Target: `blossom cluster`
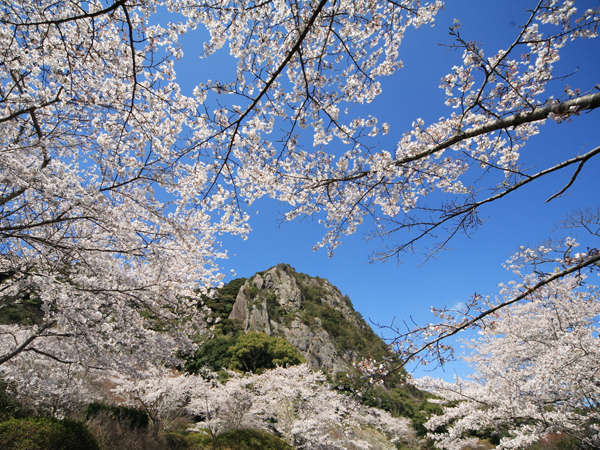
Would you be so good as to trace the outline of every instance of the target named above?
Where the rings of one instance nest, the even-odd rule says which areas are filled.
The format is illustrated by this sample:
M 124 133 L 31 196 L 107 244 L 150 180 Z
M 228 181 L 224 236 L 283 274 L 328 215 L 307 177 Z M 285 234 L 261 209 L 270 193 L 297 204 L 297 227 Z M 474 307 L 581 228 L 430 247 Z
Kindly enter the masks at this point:
M 250 427 L 266 429 L 282 436 L 291 444 L 298 448 L 316 448 L 322 446 L 329 448 L 372 448 L 361 433 L 364 428 L 372 428 L 382 433 L 392 442 L 413 439 L 413 432 L 408 420 L 404 418 L 394 418 L 387 412 L 373 408 L 365 407 L 349 397 L 335 391 L 328 384 L 324 375 L 304 365 L 268 370 L 262 374 L 242 376 L 231 371 L 229 381 L 221 383 L 208 373 L 200 376 L 178 374 L 164 370 L 154 373 L 141 374 L 135 379 L 118 381 L 115 391 L 118 395 L 125 396 L 132 405 L 146 408 L 156 420 L 164 420 L 175 411 L 183 409 L 189 414 L 203 419 L 195 425 L 194 429 L 207 429 L 213 434 L 237 428 Z
M 353 365 L 354 368 L 358 370 L 362 377 L 366 378 L 369 384 L 383 384 L 385 378 L 390 372 L 390 367 L 386 362 L 378 361 L 372 358 L 368 358 L 355 362 Z
M 480 322 L 478 336 L 467 343 L 472 353 L 466 360 L 475 368 L 475 374 L 468 379 L 456 379 L 454 383 L 424 377 L 416 381 L 418 386 L 438 395 L 447 403 L 442 414 L 431 418 L 426 424 L 430 436 L 440 448 L 457 449 L 477 443 L 473 433 L 485 429 L 502 431 L 499 448 L 523 448 L 536 442 L 550 433 L 559 433 L 573 438 L 583 446 L 597 447 L 600 443 L 597 372 L 600 359 L 599 348 L 600 291 L 590 281 L 587 273 L 575 272 L 551 281 L 537 288 L 518 303 L 512 303 L 497 311 L 488 319 Z M 513 299 L 539 278 L 540 273 L 521 273 L 521 281 L 500 286 L 500 302 Z M 538 257 L 551 254 L 547 246 L 536 250 L 524 249 L 510 261 L 515 262 L 522 258 L 539 263 Z M 568 239 L 567 244 L 573 246 L 576 241 Z

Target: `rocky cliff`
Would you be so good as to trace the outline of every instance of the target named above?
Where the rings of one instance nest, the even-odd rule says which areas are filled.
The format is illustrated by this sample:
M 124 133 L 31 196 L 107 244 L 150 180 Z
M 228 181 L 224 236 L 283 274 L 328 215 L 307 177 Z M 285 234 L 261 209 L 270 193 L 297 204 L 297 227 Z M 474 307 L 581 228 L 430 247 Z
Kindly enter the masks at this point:
M 229 300 L 233 299 L 234 289 L 238 289 L 231 311 L 228 318 L 241 326 L 245 332 L 252 331 L 261 331 L 269 335 L 283 337 L 301 351 L 312 367 L 335 372 L 347 370 L 355 360 L 371 357 L 378 359 L 391 356 L 387 346 L 372 330 L 354 309 L 349 298 L 342 295 L 338 289 L 326 280 L 297 272 L 288 264 L 280 264 L 244 280 L 234 280 L 234 286 L 225 286 Z

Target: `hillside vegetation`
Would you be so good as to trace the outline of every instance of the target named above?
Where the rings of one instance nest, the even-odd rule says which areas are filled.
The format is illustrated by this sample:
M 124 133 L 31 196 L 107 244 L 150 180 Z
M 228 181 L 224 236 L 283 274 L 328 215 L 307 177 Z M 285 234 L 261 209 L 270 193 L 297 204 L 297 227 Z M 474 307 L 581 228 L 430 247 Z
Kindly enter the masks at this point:
M 195 352 L 184 355 L 183 373 L 164 367 L 149 378 L 142 377 L 117 391 L 101 389 L 101 395 L 86 403 L 87 396 L 74 394 L 75 401 L 42 399 L 34 403 L 9 382 L 0 386 L 0 439 L 5 449 L 106 449 L 262 449 L 317 448 L 323 440 L 330 442 L 322 448 L 434 448 L 426 438 L 424 424 L 432 414 L 439 414 L 441 409 L 432 396 L 405 383 L 405 372 L 399 372 L 379 378 L 365 375 L 359 363 L 366 361 L 384 368 L 396 362 L 395 354 L 354 309 L 351 300 L 326 280 L 297 272 L 290 265 L 280 264 L 248 278 L 238 278 L 198 300 L 198 306 L 207 313 L 210 331 L 199 343 Z M 38 321 L 43 316 L 32 294 L 14 308 L 1 310 L 0 319 L 6 323 Z M 557 434 L 533 448 L 572 448 L 569 440 Z M 484 447 L 498 443 L 502 431 L 490 430 L 477 436 Z M 65 404 L 70 404 L 67 419 L 52 417 L 62 412 Z

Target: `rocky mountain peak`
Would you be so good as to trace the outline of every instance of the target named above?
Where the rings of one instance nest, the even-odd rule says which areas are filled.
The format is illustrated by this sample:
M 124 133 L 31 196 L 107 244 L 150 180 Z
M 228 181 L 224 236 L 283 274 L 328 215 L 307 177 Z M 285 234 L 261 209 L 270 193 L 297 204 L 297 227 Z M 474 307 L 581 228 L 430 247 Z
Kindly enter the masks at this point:
M 342 295 L 340 291 L 327 280 L 297 272 L 288 264 L 279 264 L 265 271 L 257 273 L 242 284 L 237 293 L 229 318 L 240 322 L 245 332 L 260 331 L 272 336 L 282 336 L 302 352 L 310 365 L 315 368 L 336 372 L 349 369 L 353 361 L 367 357 L 381 358 L 389 355 L 389 351 L 384 343 L 371 329 L 354 309 L 349 298 Z

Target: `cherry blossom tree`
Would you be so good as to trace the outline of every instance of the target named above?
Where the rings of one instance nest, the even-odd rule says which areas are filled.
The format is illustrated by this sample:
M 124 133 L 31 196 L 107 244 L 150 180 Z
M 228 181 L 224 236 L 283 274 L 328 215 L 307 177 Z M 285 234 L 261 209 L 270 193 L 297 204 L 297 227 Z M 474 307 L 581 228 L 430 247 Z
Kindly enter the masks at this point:
M 296 129 L 311 124 L 317 142 L 327 142 L 332 123 L 342 139 L 353 139 L 350 135 L 375 119 L 337 120 L 341 105 L 371 101 L 381 90 L 377 77 L 392 73 L 399 67 L 398 50 L 404 31 L 430 22 L 442 3 L 403 2 L 268 2 L 252 5 L 241 2 L 150 1 L 34 2 L 18 0 L 0 8 L 0 99 L 2 136 L 1 171 L 1 269 L 4 306 L 17 304 L 32 296 L 39 300 L 43 318 L 27 328 L 28 334 L 11 339 L 0 360 L 3 364 L 24 351 L 43 352 L 35 344 L 50 336 L 75 339 L 94 350 L 95 358 L 107 353 L 167 359 L 175 346 L 162 341 L 177 334 L 179 347 L 203 326 L 188 296 L 219 283 L 217 261 L 226 255 L 216 242 L 222 233 L 246 234 L 248 229 L 242 203 L 251 202 L 281 184 L 280 170 L 313 170 L 304 153 L 295 151 Z M 207 57 L 227 43 L 238 64 L 234 83 L 201 80 L 191 96 L 184 95 L 175 77 L 174 62 L 183 55 L 178 45 L 179 36 L 201 26 L 211 32 L 202 54 Z M 214 92 L 235 98 L 211 110 L 206 98 Z M 168 8 L 177 17 L 167 24 L 155 14 Z M 288 123 L 288 130 L 278 137 L 272 132 L 278 122 Z M 110 357 L 101 363 L 111 367 Z
M 227 255 L 217 241 L 225 232 L 245 236 L 249 231 L 245 206 L 267 195 L 292 205 L 287 220 L 303 215 L 317 215 L 328 231 L 317 247 L 337 248 L 344 234 L 353 234 L 367 217 L 373 217 L 377 233 L 391 237 L 397 230 L 415 233 L 406 242 L 393 246 L 381 256 L 391 257 L 443 229 L 447 233 L 434 251 L 459 232 L 477 224 L 479 209 L 562 169 L 575 168 L 570 181 L 549 198 L 559 196 L 575 182 L 585 164 L 600 152 L 597 147 L 531 173 L 519 166 L 520 154 L 549 121 L 572 121 L 600 106 L 600 94 L 595 86 L 568 87 L 553 71 L 563 49 L 586 39 L 597 39 L 600 9 L 578 8 L 572 0 L 539 0 L 524 19 L 512 42 L 490 55 L 463 35 L 458 22 L 450 31 L 462 52 L 462 62 L 442 78 L 448 112 L 433 124 L 418 118 L 403 134 L 373 116 L 356 114 L 351 106 L 372 102 L 381 92 L 381 79 L 401 68 L 400 44 L 410 29 L 432 24 L 442 1 L 400 0 L 273 1 L 253 3 L 221 0 L 205 3 L 193 0 L 37 1 L 18 0 L 0 7 L 0 249 L 0 281 L 2 308 L 36 298 L 43 314 L 37 321 L 16 329 L 2 325 L 2 365 L 26 353 L 82 366 L 132 368 L 149 361 L 167 360 L 203 329 L 202 316 L 191 297 L 221 281 L 217 261 Z M 235 60 L 235 76 L 230 80 L 200 80 L 188 96 L 176 80 L 175 61 L 184 56 L 177 40 L 201 27 L 211 33 L 200 54 L 207 59 L 225 45 Z M 409 346 L 404 355 L 410 357 L 437 346 L 442 340 L 553 283 L 597 262 L 600 256 L 590 254 L 522 289 L 515 297 L 431 336 L 421 347 Z M 398 135 L 398 144 L 390 151 L 375 146 L 372 137 L 390 132 Z M 43 341 L 66 340 L 73 353 L 65 356 Z M 424 203 L 436 192 L 452 199 L 442 205 Z M 482 170 L 486 178 L 474 186 L 465 180 Z
M 190 412 L 204 416 L 207 420 L 198 424 L 202 426 L 220 419 L 220 431 L 235 424 L 261 428 L 274 431 L 299 448 L 348 448 L 354 446 L 358 448 L 372 448 L 361 433 L 362 428 L 370 427 L 382 433 L 393 442 L 400 441 L 409 441 L 415 436 L 407 418 L 394 418 L 387 412 L 362 405 L 351 398 L 336 391 L 330 387 L 322 373 L 313 371 L 305 364 L 291 367 L 271 369 L 259 375 L 241 376 L 234 376 L 222 386 L 217 386 L 202 395 L 195 395 L 188 407 Z M 239 420 L 232 420 L 235 416 Z
M 371 448 L 371 444 L 364 439 L 363 429 L 367 427 L 377 431 L 387 442 L 408 441 L 415 438 L 409 420 L 402 418 L 394 418 L 386 412 L 359 404 L 355 400 L 332 389 L 322 373 L 311 370 L 305 363 L 298 366 L 270 369 L 259 375 L 242 375 L 229 371 L 230 378 L 225 382 L 219 382 L 214 374 L 207 372 L 202 375 L 188 375 L 158 367 L 130 376 L 115 375 L 112 380 L 116 385 L 112 392 L 127 404 L 145 410 L 153 421 L 155 434 L 169 419 L 184 416 L 200 418 L 194 429 L 207 429 L 212 436 L 231 430 L 243 428 L 258 428 L 277 433 L 299 448 L 316 448 L 323 445 L 329 448 L 348 448 L 349 444 L 361 448 Z
M 48 414 L 55 417 L 78 416 L 88 403 L 101 400 L 103 393 L 99 386 L 94 384 L 92 380 L 104 372 L 80 365 L 75 362 L 69 363 L 68 358 L 72 358 L 77 349 L 69 348 L 69 342 L 56 337 L 43 340 L 43 347 L 38 346 L 32 347 L 41 352 L 51 354 L 52 358 L 41 357 L 39 353 L 32 351 L 23 352 L 9 362 L 2 365 L 0 372 L 14 398 L 27 410 L 39 415 Z M 27 331 L 14 326 L 10 336 L 26 335 Z M 7 337 L 4 333 L 3 339 Z
M 152 366 L 134 375 L 125 376 L 121 374 L 115 374 L 110 380 L 117 385 L 111 390 L 119 398 L 124 398 L 124 404 L 143 410 L 148 416 L 152 424 L 152 434 L 156 438 L 160 430 L 166 426 L 169 421 L 182 416 L 192 397 L 200 395 L 210 387 L 210 383 L 201 377 L 187 376 L 178 373 L 174 370 L 158 366 Z
M 212 437 L 229 430 L 256 425 L 246 414 L 251 405 L 250 394 L 237 383 L 219 383 L 216 375 L 207 368 L 202 375 L 192 375 L 180 373 L 175 370 L 159 366 L 154 366 L 135 374 L 112 374 L 111 380 L 115 385 L 111 392 L 127 405 L 141 409 L 146 412 L 151 420 L 153 434 L 155 438 L 160 430 L 165 428 L 171 420 L 187 416 L 197 416 L 201 418 L 200 426 L 208 430 Z M 240 377 L 235 373 L 230 371 L 229 375 L 236 379 Z
M 202 331 L 202 319 L 191 296 L 220 282 L 217 260 L 226 256 L 215 241 L 220 233 L 246 234 L 245 217 L 230 205 L 230 194 L 219 185 L 201 201 L 197 195 L 209 177 L 206 165 L 188 158 L 177 143 L 185 130 L 199 125 L 191 122 L 197 103 L 181 94 L 173 69 L 177 37 L 185 27 L 152 25 L 148 20 L 157 3 L 130 4 L 120 0 L 107 5 L 102 2 L 12 2 L 0 8 L 1 67 L 0 72 L 1 181 L 0 186 L 2 308 L 12 306 L 32 297 L 38 300 L 43 318 L 25 328 L 29 331 L 6 339 L 10 331 L 3 332 L 2 364 L 27 350 L 58 361 L 62 359 L 41 348 L 43 339 L 60 337 L 75 341 L 79 351 L 68 357 L 89 364 L 123 368 L 124 359 L 152 360 L 168 358 L 194 334 Z
M 468 359 L 477 372 L 468 380 L 458 379 L 453 383 L 427 378 L 417 380 L 420 386 L 433 392 L 452 404 L 445 407 L 442 415 L 432 417 L 426 425 L 432 438 L 440 448 L 459 449 L 478 440 L 474 436 L 477 431 L 493 430 L 501 437 L 499 448 L 523 448 L 534 443 L 549 433 L 560 433 L 577 441 L 582 448 L 597 448 L 600 444 L 600 388 L 598 381 L 600 300 L 596 280 L 599 271 L 594 267 L 592 271 L 581 269 L 545 284 L 537 289 L 520 302 L 511 304 L 479 322 L 479 336 L 468 343 L 473 353 Z M 542 246 L 536 249 L 524 249 L 508 261 L 508 266 L 520 277 L 520 281 L 501 286 L 500 295 L 505 299 L 512 299 L 524 286 L 534 284 L 540 277 L 540 266 L 557 260 L 563 264 L 565 258 L 579 260 L 586 256 L 582 253 L 570 253 L 577 243 L 569 238 L 558 255 L 550 247 Z M 533 265 L 537 269 L 529 274 L 525 271 Z

